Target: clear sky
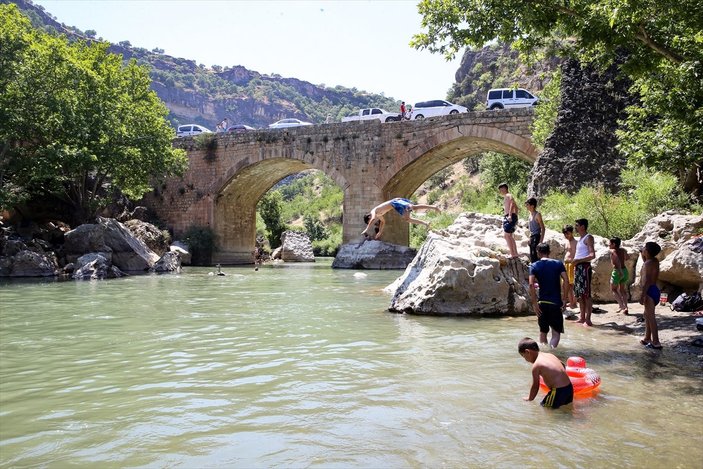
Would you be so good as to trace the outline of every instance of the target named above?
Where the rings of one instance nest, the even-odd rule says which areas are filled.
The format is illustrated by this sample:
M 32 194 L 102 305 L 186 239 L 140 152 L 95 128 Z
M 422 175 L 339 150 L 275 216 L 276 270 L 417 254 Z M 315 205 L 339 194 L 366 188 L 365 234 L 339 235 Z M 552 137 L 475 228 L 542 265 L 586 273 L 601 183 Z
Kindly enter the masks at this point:
M 195 0 L 33 0 L 63 23 L 84 30 L 96 30 L 97 36 L 114 43 L 128 39 L 133 46 L 164 49 L 166 54 L 194 60 L 207 66 L 215 65 L 228 66 L 240 65 L 263 74 L 276 74 L 334 87 L 338 85 L 386 95 L 412 103 L 423 100 L 444 99 L 453 82 L 461 56 L 448 63 L 441 55 L 413 49 L 408 45 L 413 34 L 421 31 L 421 17 L 417 12 L 417 0 L 399 0 L 289 1 Z

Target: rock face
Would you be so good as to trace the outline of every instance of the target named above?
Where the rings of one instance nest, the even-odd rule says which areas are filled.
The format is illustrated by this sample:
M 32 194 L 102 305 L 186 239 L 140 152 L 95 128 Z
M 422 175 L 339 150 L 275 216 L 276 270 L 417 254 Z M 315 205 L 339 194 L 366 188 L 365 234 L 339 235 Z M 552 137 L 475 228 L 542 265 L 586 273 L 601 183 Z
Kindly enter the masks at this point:
M 495 225 L 501 221 L 499 217 L 474 214 L 461 214 L 451 226 L 440 232 L 431 232 L 417 255 L 400 278 L 386 289 L 394 293 L 389 310 L 416 314 L 439 315 L 526 315 L 531 313 L 528 289 L 528 266 L 520 260 L 508 260 L 498 251 L 479 244 L 485 244 L 481 239 L 486 237 L 487 227 L 495 232 Z
M 416 250 L 405 246 L 401 246 L 376 240 L 369 240 L 362 243 L 351 243 L 342 245 L 332 264 L 332 268 L 351 269 L 371 269 L 380 270 L 405 269 L 417 254 Z
M 311 242 L 307 234 L 305 233 L 294 231 L 285 231 L 281 237 L 282 244 L 281 249 L 281 259 L 286 262 L 314 262 L 315 260 Z
M 627 91 L 630 83 L 617 78 L 617 64 L 601 74 L 594 66 L 581 67 L 577 61 L 571 60 L 562 65 L 561 102 L 554 130 L 546 140 L 544 149 L 533 167 L 527 193 L 542 198 L 549 190 L 554 189 L 571 193 L 576 192 L 583 186 L 599 184 L 610 190 L 617 190 L 619 183 L 619 176 L 626 160 L 615 150 L 617 121 L 624 117 L 624 108 L 632 103 Z
M 85 253 L 93 252 L 102 253 L 105 258 L 123 271 L 145 271 L 152 267 L 159 257 L 141 241 L 133 236 L 129 230 L 121 223 L 113 219 L 99 218 L 96 224 L 84 224 L 65 234 L 64 253 L 67 263 L 74 262 Z

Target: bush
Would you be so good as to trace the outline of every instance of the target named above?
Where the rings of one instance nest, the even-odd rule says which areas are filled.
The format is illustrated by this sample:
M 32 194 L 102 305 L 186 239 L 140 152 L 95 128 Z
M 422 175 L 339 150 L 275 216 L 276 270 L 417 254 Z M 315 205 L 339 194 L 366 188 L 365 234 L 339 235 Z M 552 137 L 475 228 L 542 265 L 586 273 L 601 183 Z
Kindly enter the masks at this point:
M 211 264 L 212 257 L 215 247 L 215 237 L 214 233 L 210 227 L 196 226 L 190 226 L 184 234 L 183 241 L 188 245 L 192 258 L 191 264 L 196 265 L 207 265 Z

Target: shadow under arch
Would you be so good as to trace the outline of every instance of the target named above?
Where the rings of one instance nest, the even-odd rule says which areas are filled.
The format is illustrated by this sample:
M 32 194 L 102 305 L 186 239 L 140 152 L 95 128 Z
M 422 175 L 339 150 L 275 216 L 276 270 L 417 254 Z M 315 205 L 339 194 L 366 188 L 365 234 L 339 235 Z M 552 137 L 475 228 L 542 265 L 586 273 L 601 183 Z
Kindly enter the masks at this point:
M 422 144 L 410 149 L 395 167 L 401 167 L 395 174 L 389 176 L 382 192 L 386 200 L 396 197 L 409 198 L 426 180 L 439 171 L 464 159 L 484 152 L 491 151 L 513 156 L 532 164 L 536 161 L 539 152 L 529 139 L 503 130 L 472 125 L 458 126 L 438 134 Z M 388 217 L 385 240 L 394 244 L 409 245 L 409 226 L 398 217 Z
M 327 172 L 304 161 L 290 158 L 275 158 L 261 161 L 231 171 L 232 175 L 222 183 L 216 194 L 213 206 L 213 228 L 216 238 L 217 249 L 213 254 L 214 262 L 222 264 L 253 264 L 253 252 L 256 236 L 256 207 L 262 196 L 281 180 L 289 175 L 312 169 L 321 171 L 336 182 L 344 191 L 348 187 L 345 178 L 336 171 Z

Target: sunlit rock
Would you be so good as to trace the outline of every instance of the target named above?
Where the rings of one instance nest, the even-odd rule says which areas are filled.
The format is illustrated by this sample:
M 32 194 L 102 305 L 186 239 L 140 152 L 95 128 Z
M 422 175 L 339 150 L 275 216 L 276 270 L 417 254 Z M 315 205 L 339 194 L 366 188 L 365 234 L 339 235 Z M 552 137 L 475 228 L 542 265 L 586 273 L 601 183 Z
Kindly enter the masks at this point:
M 429 233 L 428 238 L 402 276 L 386 289 L 394 294 L 388 310 L 416 314 L 439 315 L 527 315 L 532 313 L 528 293 L 528 265 L 519 259 L 508 259 L 498 250 L 493 248 L 495 239 L 500 234 L 499 227 L 500 217 L 465 212 L 459 216 L 453 224 L 444 230 Z
M 282 246 L 281 247 L 281 259 L 286 262 L 314 262 L 315 260 L 311 242 L 307 234 L 302 232 L 292 231 L 285 231 L 281 237 Z
M 341 246 L 332 264 L 332 268 L 351 269 L 372 269 L 381 270 L 402 269 L 406 268 L 413 259 L 417 253 L 415 249 L 407 247 L 376 240 L 368 240 L 362 243 L 358 242 L 345 244 Z

